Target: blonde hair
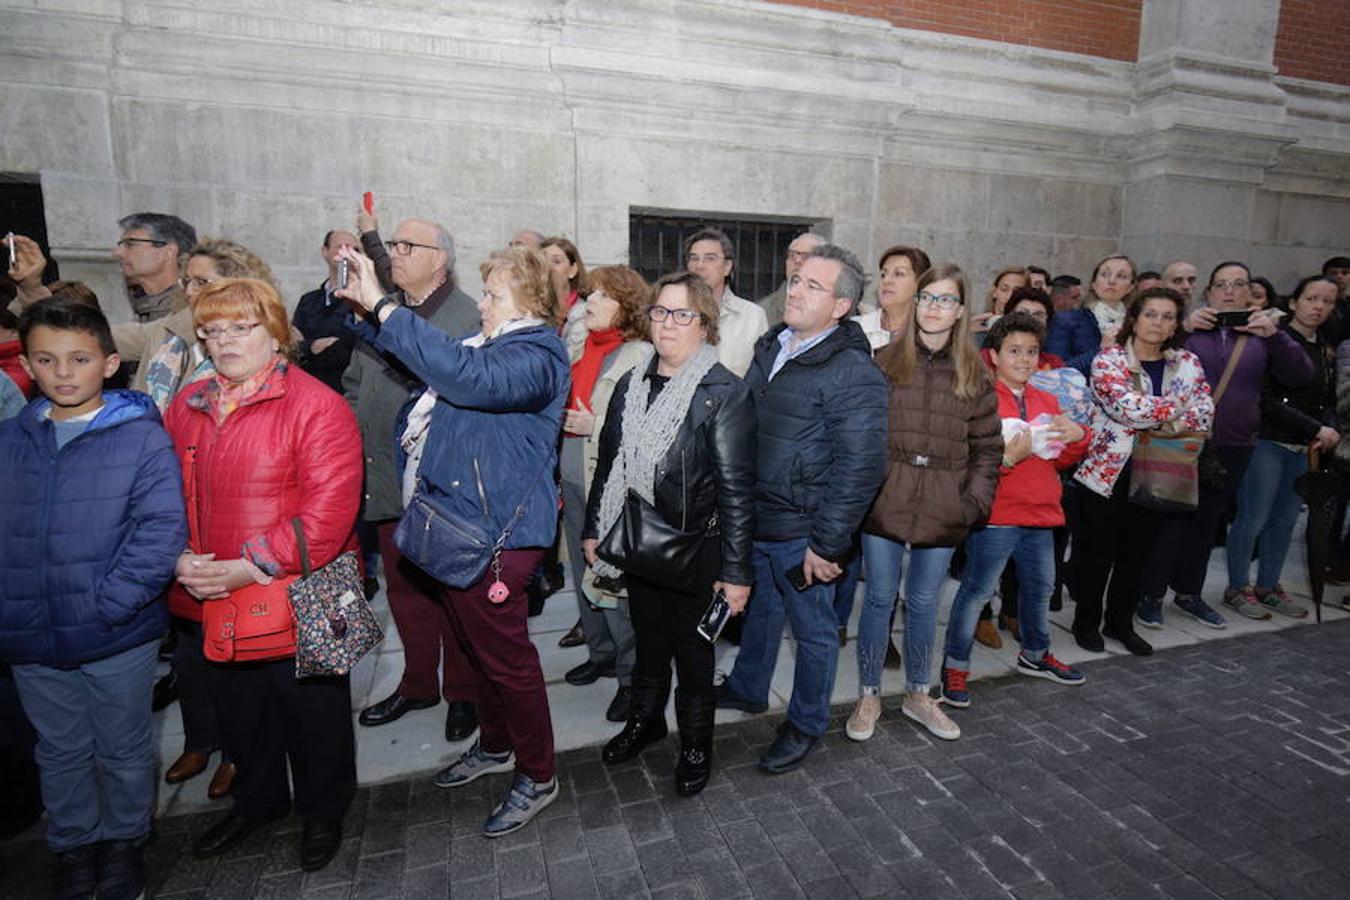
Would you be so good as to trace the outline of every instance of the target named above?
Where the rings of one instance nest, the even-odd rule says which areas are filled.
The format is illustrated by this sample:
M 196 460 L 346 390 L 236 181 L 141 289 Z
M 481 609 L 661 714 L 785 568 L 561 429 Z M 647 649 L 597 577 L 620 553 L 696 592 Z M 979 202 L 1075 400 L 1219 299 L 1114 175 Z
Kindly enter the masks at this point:
M 203 287 L 197 295 L 192 307 L 194 327 L 200 327 L 212 321 L 255 318 L 278 344 L 281 352 L 290 359 L 294 357 L 295 349 L 286 308 L 275 288 L 267 282 L 256 278 L 225 278 Z
M 544 319 L 547 323 L 557 326 L 561 300 L 546 257 L 535 248 L 517 247 L 494 252 L 480 266 L 480 275 L 485 283 L 494 273 L 503 273 L 511 288 L 513 297 L 522 312 Z
M 264 281 L 280 296 L 281 292 L 269 266 L 254 253 L 241 245 L 225 239 L 209 238 L 200 241 L 188 252 L 187 257 L 202 256 L 212 260 L 221 278 L 250 278 Z
M 958 318 L 948 339 L 948 345 L 954 364 L 953 394 L 959 399 L 972 402 L 979 394 L 989 375 L 970 336 L 970 316 L 967 312 Z M 908 317 L 903 338 L 894 341 L 878 353 L 876 361 L 891 382 L 897 385 L 907 385 L 911 379 L 916 365 L 919 340 L 918 322 L 919 318 L 917 309 Z M 955 264 L 937 264 L 927 271 L 919 278 L 916 296 L 930 285 L 943 280 L 955 282 L 963 307 L 966 303 L 967 285 L 963 271 Z

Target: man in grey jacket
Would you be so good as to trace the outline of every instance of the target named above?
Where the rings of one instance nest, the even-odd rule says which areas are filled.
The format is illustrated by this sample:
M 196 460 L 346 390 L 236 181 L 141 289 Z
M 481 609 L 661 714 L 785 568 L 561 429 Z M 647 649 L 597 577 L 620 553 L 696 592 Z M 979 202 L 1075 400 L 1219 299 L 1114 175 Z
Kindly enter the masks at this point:
M 442 694 L 448 703 L 446 739 L 453 742 L 470 736 L 477 727 L 475 682 L 467 658 L 454 638 L 438 582 L 403 558 L 392 539 L 403 510 L 401 480 L 395 455 L 397 423 L 403 408 L 423 385 L 399 361 L 359 341 L 342 379 L 344 394 L 358 417 L 366 465 L 362 519 L 377 532 L 390 608 L 404 648 L 405 671 L 396 692 L 361 711 L 360 724 L 373 727 L 395 721 L 408 711 L 436 706 Z M 453 239 L 439 223 L 413 218 L 400 223 L 391 240 L 382 243 L 374 217 L 363 215 L 358 221 L 363 249 L 374 262 L 383 287 L 413 312 L 453 336 L 465 336 L 479 329 L 479 316 L 474 299 L 456 288 Z

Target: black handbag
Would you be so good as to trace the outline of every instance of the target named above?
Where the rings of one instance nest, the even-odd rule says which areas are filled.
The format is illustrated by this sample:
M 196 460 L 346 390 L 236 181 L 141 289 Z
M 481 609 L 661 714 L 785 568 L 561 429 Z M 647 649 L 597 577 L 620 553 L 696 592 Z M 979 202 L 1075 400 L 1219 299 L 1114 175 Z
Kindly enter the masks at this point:
M 635 492 L 628 491 L 621 516 L 596 548 L 597 555 L 626 573 L 671 588 L 688 591 L 720 566 L 721 543 L 716 512 L 702 529 L 687 532 L 672 525 L 649 503 Z
M 485 507 L 481 514 L 473 517 L 461 515 L 438 500 L 419 478 L 418 487 L 395 531 L 394 542 L 404 556 L 439 582 L 452 588 L 465 589 L 481 580 L 493 560 L 501 551 L 514 528 L 524 513 L 532 481 L 504 529 L 497 535 L 488 530 L 491 524 L 489 511 Z M 550 464 L 545 471 L 553 470 Z

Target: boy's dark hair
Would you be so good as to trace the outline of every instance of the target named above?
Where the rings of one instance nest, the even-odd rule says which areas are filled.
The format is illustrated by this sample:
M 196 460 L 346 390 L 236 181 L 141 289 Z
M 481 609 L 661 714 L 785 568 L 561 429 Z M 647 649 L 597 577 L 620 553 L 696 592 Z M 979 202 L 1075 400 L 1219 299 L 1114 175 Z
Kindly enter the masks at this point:
M 1160 272 L 1153 270 L 1147 270 L 1139 273 L 1137 280 L 1141 281 L 1149 279 L 1154 279 L 1161 280 L 1162 276 Z
M 1035 302 L 1045 310 L 1046 314 L 1045 324 L 1047 328 L 1053 318 L 1055 312 L 1053 303 L 1049 294 L 1039 289 L 1029 286 L 1025 286 L 1014 289 L 1004 309 L 1012 310 L 1019 304 L 1025 301 Z
M 1000 317 L 989 330 L 985 345 L 996 352 L 1000 350 L 1004 341 L 1009 335 L 1019 333 L 1031 334 L 1036 338 L 1039 346 L 1044 346 L 1045 329 L 1041 322 L 1033 316 L 1019 312 Z
M 50 297 L 35 302 L 24 310 L 18 321 L 19 338 L 25 355 L 28 351 L 27 338 L 34 327 L 43 326 L 56 330 L 80 331 L 93 335 L 98 341 L 101 350 L 105 356 L 116 353 L 116 347 L 108 321 L 100 310 L 69 297 Z
M 1350 268 L 1350 257 L 1342 256 L 1335 256 L 1326 260 L 1322 266 L 1322 274 L 1326 276 L 1332 268 Z

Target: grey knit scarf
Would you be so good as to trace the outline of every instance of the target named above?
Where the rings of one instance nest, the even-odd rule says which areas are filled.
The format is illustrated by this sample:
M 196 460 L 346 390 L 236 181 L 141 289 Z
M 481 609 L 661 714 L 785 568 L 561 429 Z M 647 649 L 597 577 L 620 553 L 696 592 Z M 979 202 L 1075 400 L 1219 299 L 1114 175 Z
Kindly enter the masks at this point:
M 667 453 L 688 413 L 696 388 L 718 359 L 715 348 L 704 342 L 670 380 L 649 407 L 650 381 L 645 375 L 655 349 L 650 346 L 643 347 L 628 387 L 623 415 L 620 445 L 603 488 L 598 519 L 598 533 L 602 541 L 622 515 L 627 492 L 631 490 L 650 503 L 655 503 L 654 493 L 656 470 Z M 598 559 L 593 568 L 598 575 L 612 578 L 623 574 L 619 568 Z

